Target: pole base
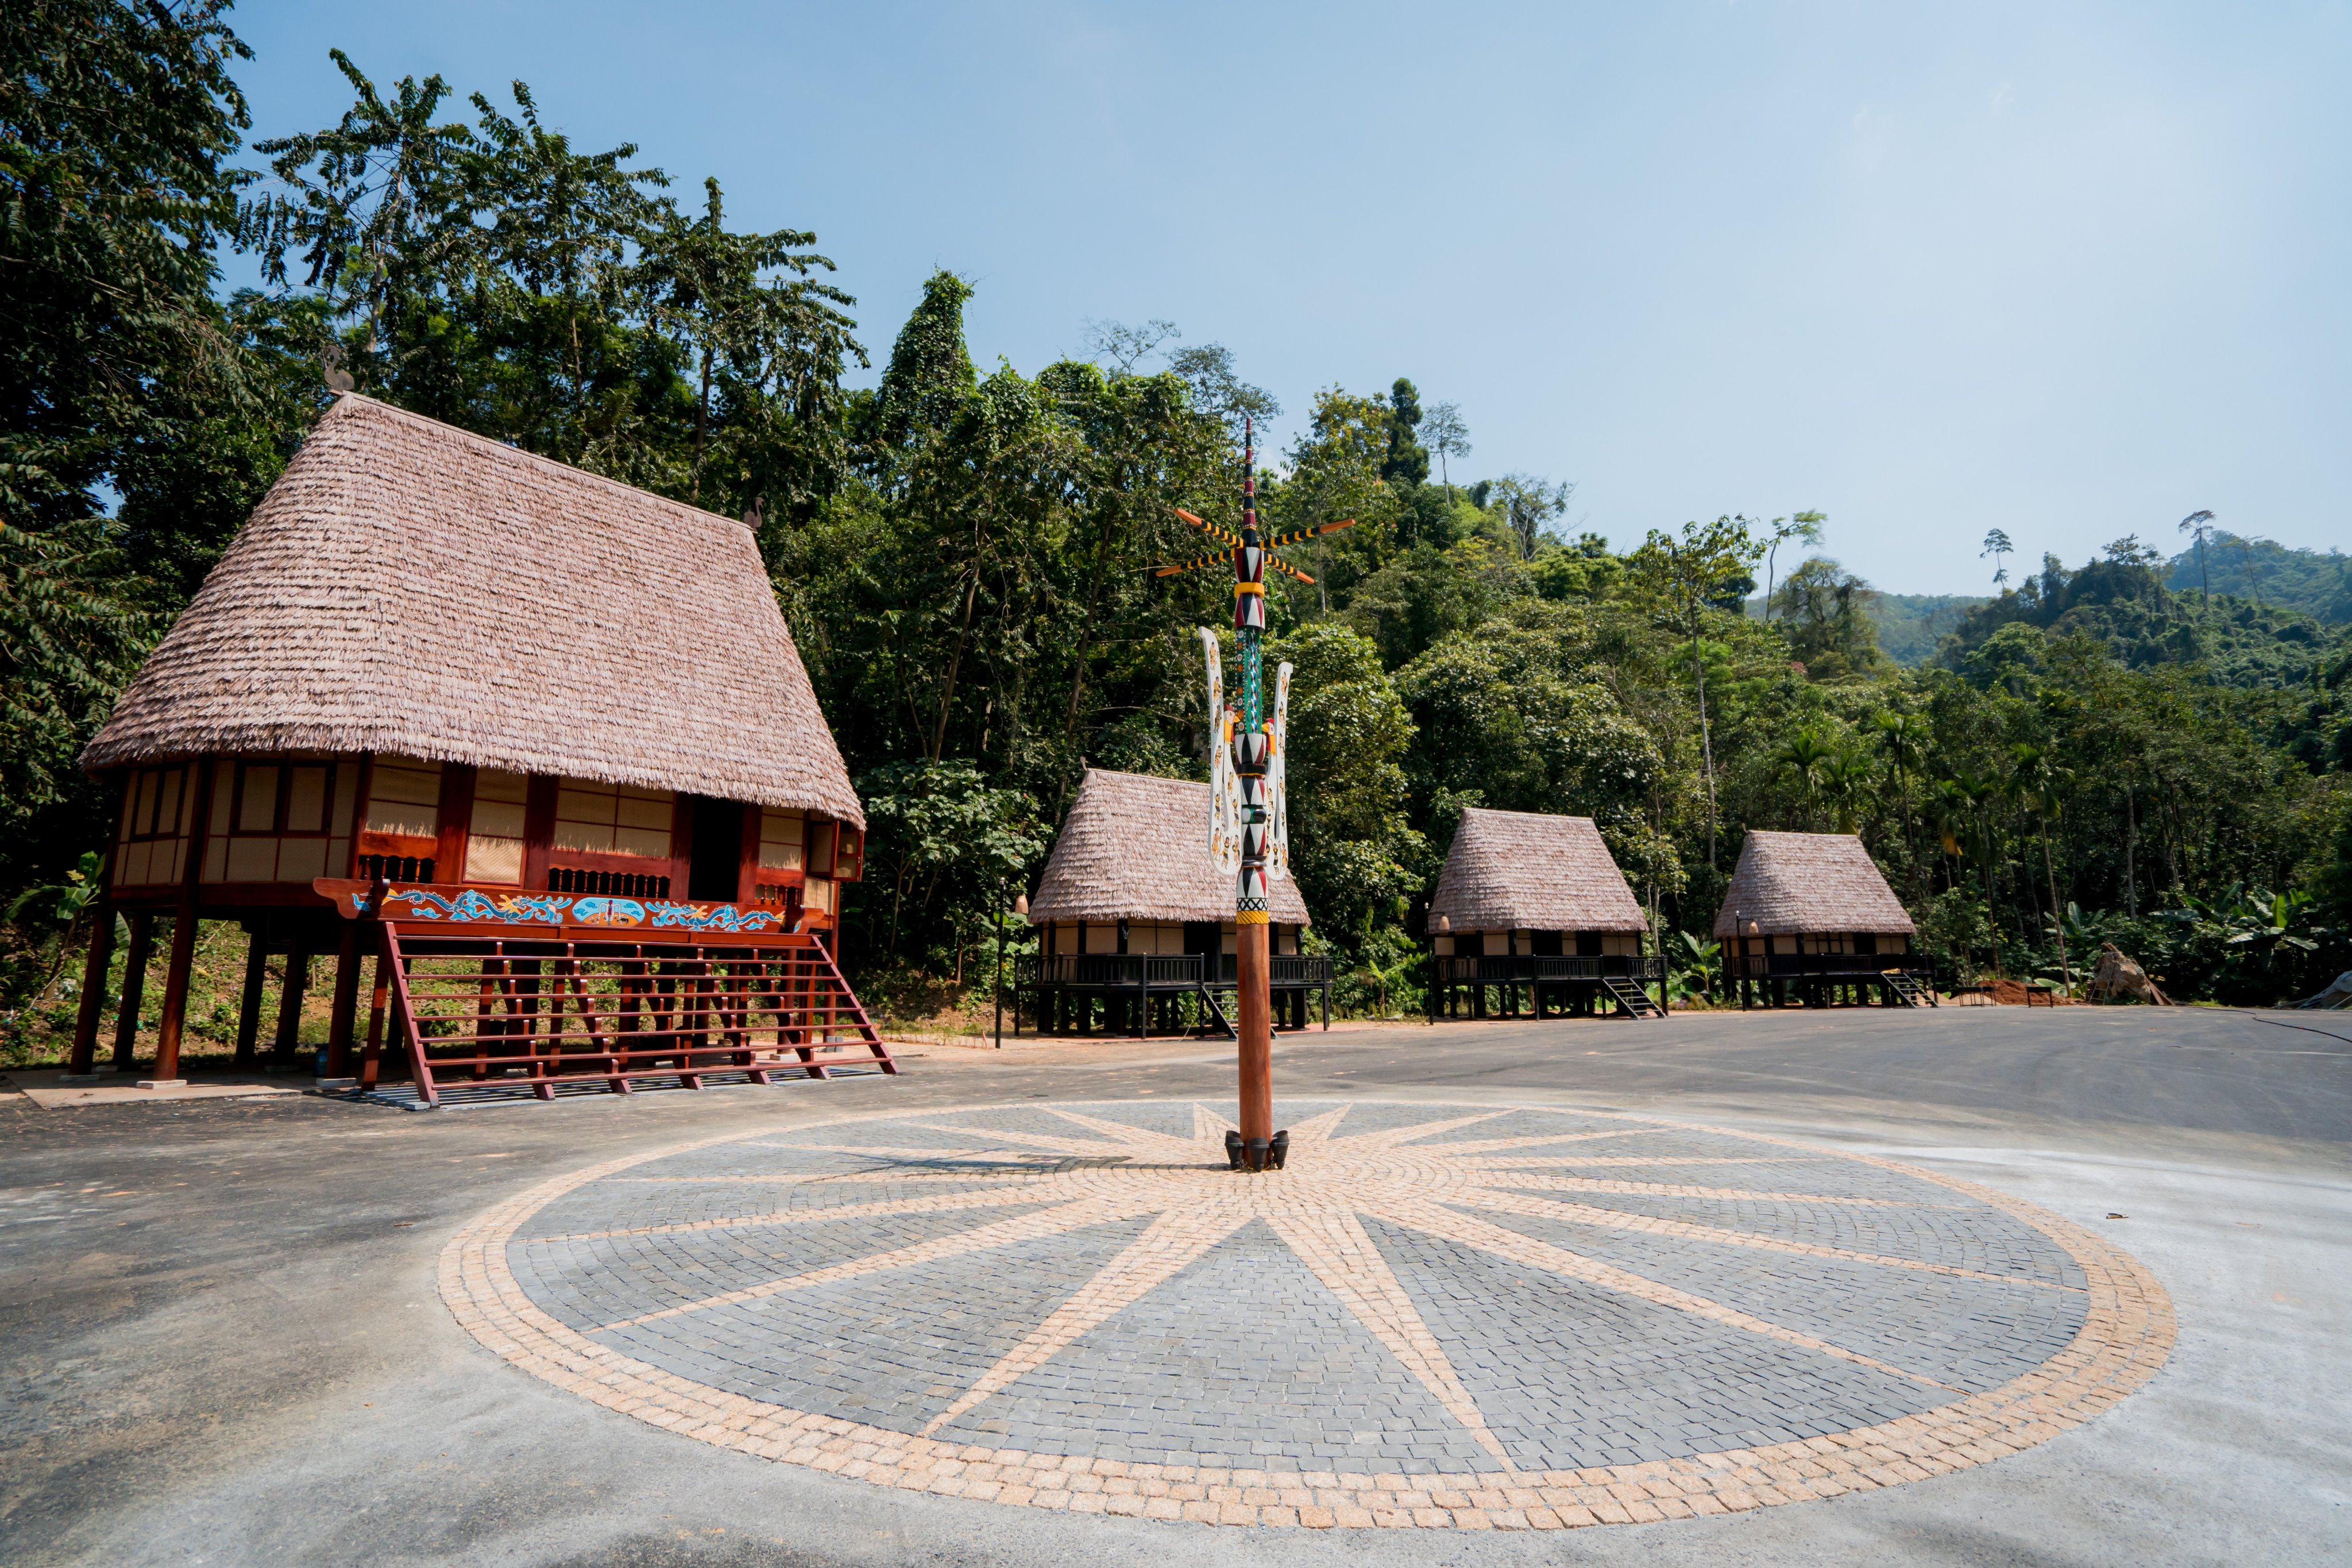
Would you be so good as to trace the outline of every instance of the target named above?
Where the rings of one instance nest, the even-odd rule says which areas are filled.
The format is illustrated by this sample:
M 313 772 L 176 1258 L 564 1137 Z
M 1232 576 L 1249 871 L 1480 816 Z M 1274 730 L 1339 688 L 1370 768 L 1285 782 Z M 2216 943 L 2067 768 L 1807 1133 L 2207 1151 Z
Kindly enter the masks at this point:
M 1229 1130 L 1225 1135 L 1225 1150 L 1231 1171 L 1256 1173 L 1264 1171 L 1279 1171 L 1285 1168 L 1289 1142 L 1288 1130 L 1277 1131 L 1270 1140 L 1244 1140 L 1237 1131 Z

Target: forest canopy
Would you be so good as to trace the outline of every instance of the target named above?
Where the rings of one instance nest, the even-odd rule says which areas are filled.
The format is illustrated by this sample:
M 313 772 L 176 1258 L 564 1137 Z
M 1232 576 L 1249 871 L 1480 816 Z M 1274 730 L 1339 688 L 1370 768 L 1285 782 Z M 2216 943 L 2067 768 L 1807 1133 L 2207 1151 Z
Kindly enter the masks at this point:
M 1226 624 L 1230 595 L 1210 575 L 1154 576 L 1196 550 L 1173 508 L 1230 519 L 1237 507 L 1241 421 L 1278 411 L 1228 347 L 1153 323 L 1095 323 L 1087 357 L 1027 367 L 976 365 L 963 329 L 975 282 L 942 269 L 905 321 L 871 328 L 814 233 L 744 224 L 714 178 L 678 185 L 632 146 L 575 148 L 529 87 L 378 80 L 338 51 L 351 108 L 331 126 L 252 128 L 233 73 L 246 55 L 219 5 L 29 0 L 0 25 L 5 355 L 0 355 L 0 849 L 9 1007 L 37 1004 L 73 942 L 82 856 L 103 846 L 103 800 L 72 759 L 340 387 L 748 521 L 874 825 L 873 875 L 849 908 L 851 957 L 865 969 L 965 977 L 1013 890 L 1032 883 L 1086 765 L 1202 777 L 1207 727 L 1195 626 Z M 1461 810 L 1475 805 L 1594 816 L 1671 954 L 1698 952 L 1748 827 L 1859 832 L 1952 977 L 2074 972 L 2114 939 L 2184 995 L 2270 1002 L 2352 965 L 2352 598 L 2341 561 L 2206 536 L 2204 573 L 2128 539 L 2075 567 L 2055 560 L 1978 604 L 1906 605 L 1905 660 L 1883 647 L 1875 592 L 1825 552 L 1819 513 L 1702 518 L 1620 551 L 1575 515 L 1573 483 L 1525 473 L 1479 474 L 1462 409 L 1401 375 L 1381 389 L 1322 388 L 1288 448 L 1261 455 L 1263 507 L 1275 527 L 1356 519 L 1297 553 L 1317 581 L 1271 586 L 1270 652 L 1297 665 L 1292 769 L 1297 876 L 1355 1005 L 1411 999 L 1419 920 Z M 248 256 L 264 286 L 227 289 L 218 257 Z

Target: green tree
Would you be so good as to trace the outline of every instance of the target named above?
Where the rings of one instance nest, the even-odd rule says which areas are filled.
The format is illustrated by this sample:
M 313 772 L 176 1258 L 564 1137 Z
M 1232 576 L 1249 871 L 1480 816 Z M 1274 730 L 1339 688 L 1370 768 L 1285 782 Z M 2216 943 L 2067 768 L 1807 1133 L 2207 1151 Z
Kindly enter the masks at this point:
M 1707 864 L 1712 870 L 1717 863 L 1718 815 L 1715 762 L 1707 708 L 1704 661 L 1697 647 L 1706 629 L 1725 615 L 1719 602 L 1728 594 L 1736 599 L 1753 584 L 1750 571 L 1762 552 L 1744 517 L 1724 516 L 1711 523 L 1685 522 L 1679 537 L 1655 529 L 1627 562 L 1634 581 L 1651 603 L 1659 625 L 1688 639 L 1702 747 L 1703 770 L 1707 799 Z
M 1874 595 L 1864 580 L 1826 558 L 1815 557 L 1802 563 L 1773 596 L 1791 653 L 1806 666 L 1810 679 L 1838 679 L 1874 674 L 1886 661 L 1878 643 L 1877 628 L 1868 607 Z
M 1338 621 L 1316 621 L 1268 644 L 1268 664 L 1294 664 L 1288 730 L 1289 818 L 1293 864 L 1311 910 L 1337 929 L 1350 930 L 1402 896 L 1418 891 L 1427 861 L 1426 841 L 1407 820 L 1408 780 L 1403 764 L 1415 731 L 1397 685 L 1382 668 L 1375 645 Z
M 2008 574 L 2004 563 L 2006 555 L 2013 552 L 2013 546 L 2004 531 L 1996 528 L 1987 531 L 1979 558 L 1990 557 L 1996 560 L 1996 571 L 1991 581 L 1998 590 L 2008 582 Z
M 1775 571 L 1778 548 L 1784 543 L 1799 541 L 1811 549 L 1820 549 L 1822 542 L 1826 514 L 1818 510 L 1805 510 L 1786 518 L 1775 518 L 1769 526 L 1769 531 L 1765 537 L 1768 575 L 1764 598 L 1764 619 L 1770 620 L 1774 601 Z
M 241 174 L 227 165 L 248 118 L 230 67 L 248 53 L 222 19 L 226 6 L 200 1 L 171 8 L 88 0 L 25 0 L 0 23 L 0 886 L 58 872 L 100 834 L 97 792 L 80 779 L 73 761 L 179 598 L 141 575 L 126 529 L 102 518 L 108 490 L 131 506 L 151 495 L 153 465 L 183 444 L 180 417 L 192 408 L 251 418 L 253 408 L 240 342 L 214 296 L 216 248 L 232 230 Z
M 719 183 L 709 179 L 704 214 L 689 223 L 673 210 L 647 239 L 640 269 L 656 327 L 670 336 L 695 375 L 695 416 L 688 499 L 700 500 L 716 398 L 722 425 L 719 467 L 749 481 L 759 469 L 802 519 L 834 488 L 846 456 L 839 437 L 844 411 L 839 382 L 848 358 L 866 359 L 850 334 L 856 324 L 841 309 L 854 303 L 848 295 L 810 275 L 835 270 L 831 260 L 809 251 L 815 236 L 793 229 L 740 235 L 726 228 Z M 776 449 L 814 447 L 787 456 Z M 751 498 L 755 510 L 767 485 Z
M 1429 463 L 1428 450 L 1415 437 L 1423 416 L 1416 388 L 1409 379 L 1400 377 L 1393 384 L 1390 398 L 1387 452 L 1381 468 L 1381 479 L 1393 485 L 1414 486 L 1425 482 Z
M 1449 401 L 1430 404 L 1420 424 L 1418 434 L 1424 447 L 1438 457 L 1449 507 L 1452 501 L 1448 459 L 1454 456 L 1469 456 L 1473 450 L 1466 424 L 1463 420 L 1457 405 Z
M 1500 509 L 1520 561 L 1532 559 L 1546 537 L 1549 525 L 1565 514 L 1575 488 L 1571 483 L 1549 484 L 1542 479 L 1514 473 L 1494 481 L 1489 506 Z

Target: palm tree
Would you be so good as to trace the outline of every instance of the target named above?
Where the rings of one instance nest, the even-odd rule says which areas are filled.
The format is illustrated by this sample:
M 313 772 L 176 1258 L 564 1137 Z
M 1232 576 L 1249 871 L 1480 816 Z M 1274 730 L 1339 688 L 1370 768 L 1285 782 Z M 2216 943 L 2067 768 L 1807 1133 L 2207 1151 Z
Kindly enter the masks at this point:
M 1832 748 L 1817 731 L 1808 728 L 1797 731 L 1773 752 L 1771 760 L 1780 771 L 1793 773 L 1805 795 L 1807 827 L 1811 827 L 1824 777 L 1823 767 L 1832 754 Z
M 1904 840 L 1916 850 L 1916 837 L 1911 826 L 1912 815 L 1907 808 L 1907 785 L 1918 777 L 1930 738 L 1925 717 L 1906 711 L 1885 711 L 1876 715 L 1877 744 L 1886 762 L 1886 774 L 1892 797 L 1889 809 L 1905 824 Z
M 1839 833 L 1858 832 L 1859 806 L 1873 780 L 1873 772 L 1868 756 L 1858 749 L 1842 748 L 1832 752 L 1818 767 L 1825 795 L 1832 805 Z
M 2210 581 L 2207 572 L 2205 546 L 2213 531 L 2214 513 L 2209 510 L 2200 510 L 2183 519 L 2179 525 L 2179 530 L 2191 535 L 2197 552 L 2200 569 L 2201 604 L 2210 608 Z
M 2063 924 L 2055 921 L 2059 906 L 2049 827 L 2050 817 L 2059 810 L 2059 786 L 2071 775 L 2068 770 L 2054 768 L 2043 749 L 2021 742 L 2011 748 L 2015 763 L 2010 784 L 2010 791 L 2035 813 L 2045 859 L 2045 873 L 2059 948 L 2062 973 L 2071 994 L 2073 984 Z
M 1946 784 L 1958 812 L 1958 825 L 1974 831 L 1974 853 L 1979 865 L 1979 883 L 1989 920 L 1995 901 L 1994 876 L 1996 845 L 1990 808 L 2003 792 L 2003 781 L 1958 770 Z

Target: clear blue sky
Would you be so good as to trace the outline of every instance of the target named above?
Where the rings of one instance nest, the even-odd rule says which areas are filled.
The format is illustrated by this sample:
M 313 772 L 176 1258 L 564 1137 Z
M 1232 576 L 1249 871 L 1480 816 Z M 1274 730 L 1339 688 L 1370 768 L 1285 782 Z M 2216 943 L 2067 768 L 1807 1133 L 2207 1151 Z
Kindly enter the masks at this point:
M 241 70 L 259 137 L 331 122 L 348 97 L 325 52 L 339 44 L 380 82 L 438 70 L 460 93 L 528 80 L 548 120 L 596 148 L 631 138 L 691 196 L 705 174 L 719 176 L 740 225 L 816 230 L 878 363 L 929 272 L 948 266 L 979 285 L 968 319 L 975 358 L 1030 371 L 1080 347 L 1087 320 L 1172 319 L 1191 341 L 1219 340 L 1285 404 L 1286 437 L 1325 385 L 1378 391 L 1401 374 L 1463 409 L 1476 447 L 1455 479 L 1518 470 L 1578 483 L 1574 519 L 1623 544 L 1691 517 L 1827 510 L 1831 552 L 1888 591 L 1981 592 L 1983 532 L 2003 526 L 2029 563 L 2048 549 L 2074 563 L 2126 531 L 2174 551 L 2182 515 L 2210 507 L 2226 528 L 2318 549 L 2352 543 L 2352 19 L 2346 5 L 534 5 L 405 0 L 387 6 L 250 4 L 233 18 L 258 57 Z

